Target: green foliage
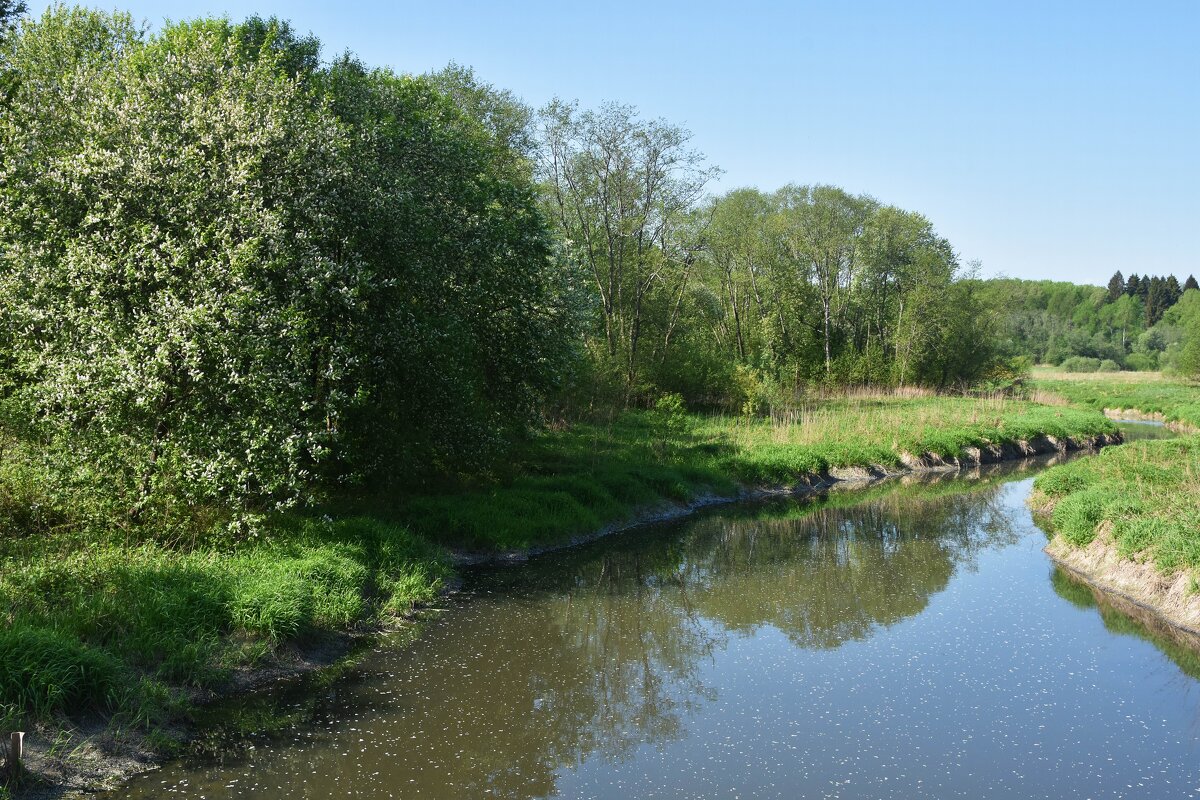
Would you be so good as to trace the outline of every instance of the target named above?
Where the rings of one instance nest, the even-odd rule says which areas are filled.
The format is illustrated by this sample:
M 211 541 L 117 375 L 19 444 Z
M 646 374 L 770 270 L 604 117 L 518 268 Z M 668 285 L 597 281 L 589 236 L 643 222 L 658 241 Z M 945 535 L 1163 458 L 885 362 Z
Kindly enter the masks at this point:
M 592 111 L 555 99 L 537 115 L 541 136 L 538 170 L 544 189 L 543 208 L 559 233 L 562 258 L 568 273 L 595 290 L 581 310 L 588 324 L 588 351 L 600 371 L 621 388 L 621 406 L 651 393 L 653 365 L 665 366 L 672 356 L 690 350 L 679 342 L 688 338 L 696 319 L 688 301 L 701 241 L 702 224 L 690 215 L 705 186 L 720 171 L 706 164 L 703 155 L 689 148 L 690 132 L 661 120 L 643 120 L 632 106 L 609 102 Z
M 67 708 L 77 711 L 90 708 L 103 709 L 111 707 L 123 678 L 121 665 L 111 655 L 82 644 L 72 636 L 55 630 L 33 628 L 17 623 L 0 630 L 0 709 L 9 704 L 34 717 L 44 716 L 52 711 Z
M 639 331 L 660 336 L 649 344 L 656 356 L 639 368 L 633 386 L 678 391 L 694 404 L 719 405 L 732 410 L 786 408 L 809 386 L 925 384 L 943 386 L 987 380 L 1000 363 L 987 335 L 996 315 L 982 304 L 973 285 L 961 278 L 953 249 L 923 217 L 832 186 L 788 186 L 772 194 L 741 188 L 707 203 L 678 228 L 677 235 L 692 233 L 703 247 L 680 243 L 668 295 L 643 310 L 664 315 L 641 318 Z
M 1133 352 L 1125 360 L 1126 367 L 1131 370 L 1145 372 L 1158 370 L 1159 366 L 1159 361 L 1156 355 L 1152 353 L 1138 352 Z
M 355 480 L 395 481 L 477 466 L 531 420 L 569 361 L 572 341 L 559 310 L 548 236 L 534 203 L 530 176 L 498 167 L 500 144 L 424 81 L 367 71 L 348 59 L 320 71 L 315 38 L 297 39 L 285 23 L 255 18 L 242 25 L 212 19 L 174 25 L 145 38 L 124 15 L 55 8 L 22 28 L 12 45 L 12 63 L 21 80 L 0 126 L 3 178 L 0 182 L 0 361 L 9 388 L 28 403 L 47 429 L 89 460 L 104 464 L 109 489 L 137 518 L 162 495 L 196 505 L 287 506 Z
M 1059 366 L 1062 371 L 1083 373 L 1094 372 L 1098 371 L 1101 362 L 1100 359 L 1081 356 L 1073 356 L 1063 360 Z
M 1052 518 L 1053 528 L 1075 547 L 1090 544 L 1105 524 L 1123 557 L 1149 560 L 1165 573 L 1200 567 L 1200 490 L 1195 476 L 1200 473 L 1200 436 L 1183 439 L 1136 442 L 1104 450 L 1098 458 L 1084 459 L 1053 468 L 1038 476 L 1034 488 L 1055 502 Z
M 1118 271 L 1111 279 L 1106 290 L 1060 282 L 1001 279 L 983 281 L 980 285 L 986 304 L 1001 313 L 1001 348 L 1008 353 L 1028 355 L 1040 363 L 1059 365 L 1066 371 L 1094 371 L 1084 359 L 1115 363 L 1119 369 L 1150 370 L 1172 365 L 1185 341 L 1193 338 L 1187 329 L 1200 329 L 1180 322 L 1181 316 L 1190 316 L 1186 290 L 1174 276 L 1131 276 L 1126 281 Z

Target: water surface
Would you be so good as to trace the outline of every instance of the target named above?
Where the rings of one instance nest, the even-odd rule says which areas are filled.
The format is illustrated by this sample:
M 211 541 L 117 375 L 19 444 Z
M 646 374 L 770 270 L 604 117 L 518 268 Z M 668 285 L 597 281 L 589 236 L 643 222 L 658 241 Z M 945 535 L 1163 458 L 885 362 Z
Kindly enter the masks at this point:
M 1200 673 L 1191 650 L 1129 619 L 1054 568 L 1042 552 L 1046 539 L 1025 508 L 1031 473 L 1002 469 L 900 482 L 813 502 L 730 507 L 677 524 L 646 529 L 518 567 L 469 574 L 466 589 L 406 647 L 379 646 L 351 676 L 315 694 L 291 697 L 293 720 L 280 736 L 262 737 L 219 760 L 186 759 L 138 779 L 115 797 L 383 798 L 998 797 L 1191 797 L 1200 794 Z
M 1121 419 L 1114 421 L 1122 433 L 1126 441 L 1178 438 L 1179 433 L 1165 426 L 1165 422 L 1149 420 L 1131 420 Z

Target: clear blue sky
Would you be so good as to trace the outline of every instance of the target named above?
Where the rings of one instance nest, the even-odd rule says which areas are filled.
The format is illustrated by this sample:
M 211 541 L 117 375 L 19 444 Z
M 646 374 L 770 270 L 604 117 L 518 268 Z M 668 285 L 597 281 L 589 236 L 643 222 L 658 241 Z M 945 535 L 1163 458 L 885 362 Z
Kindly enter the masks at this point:
M 278 15 L 324 41 L 326 56 L 349 48 L 367 63 L 419 74 L 456 60 L 536 106 L 557 95 L 592 106 L 607 98 L 636 104 L 646 116 L 661 116 L 694 132 L 694 145 L 725 170 L 717 190 L 749 184 L 770 190 L 788 182 L 829 182 L 926 214 L 967 260 L 980 259 L 984 273 L 1104 283 L 1112 272 L 1200 274 L 1200 0 L 985 2 L 954 0 L 943 2 L 606 2 L 282 2 L 278 0 L 114 0 L 151 24 L 209 14 Z M 30 10 L 39 14 L 48 4 L 33 0 Z

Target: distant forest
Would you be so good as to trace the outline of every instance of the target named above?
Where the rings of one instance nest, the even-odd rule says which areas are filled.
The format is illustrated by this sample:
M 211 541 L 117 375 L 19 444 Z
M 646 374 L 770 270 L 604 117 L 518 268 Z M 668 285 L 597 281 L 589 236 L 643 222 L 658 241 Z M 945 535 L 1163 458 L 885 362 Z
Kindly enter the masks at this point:
M 1200 373 L 1200 294 L 1195 276 L 1190 275 L 1181 283 L 1174 275 L 1158 276 L 1131 274 L 1126 279 L 1120 271 L 1111 276 L 1106 288 L 1053 281 L 1031 281 L 1001 278 L 980 282 L 980 292 L 990 307 L 1001 310 L 1003 338 L 1001 349 L 1010 356 L 1026 356 L 1036 363 L 1052 364 L 1071 371 L 1166 370 L 1190 377 Z

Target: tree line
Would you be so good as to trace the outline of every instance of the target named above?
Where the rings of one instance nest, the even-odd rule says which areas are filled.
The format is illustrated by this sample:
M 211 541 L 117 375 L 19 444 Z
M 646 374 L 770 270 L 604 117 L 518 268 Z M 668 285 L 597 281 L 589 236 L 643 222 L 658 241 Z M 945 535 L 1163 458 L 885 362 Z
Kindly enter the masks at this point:
M 1112 277 L 1107 286 L 1109 302 L 1118 302 L 1122 296 L 1137 297 L 1142 300 L 1148 325 L 1153 326 L 1161 320 L 1165 311 L 1179 301 L 1184 291 L 1200 288 L 1194 276 L 1190 274 L 1182 286 L 1173 274 L 1166 277 L 1148 275 L 1140 278 L 1135 272 L 1125 279 L 1119 270 Z
M 1200 320 L 1193 319 L 1193 294 L 1200 286 L 1191 274 L 1182 284 L 1174 275 L 1161 276 L 1131 274 L 1127 279 L 1118 270 L 1104 287 L 1063 282 L 998 279 L 982 282 L 980 289 L 987 304 L 1001 312 L 1000 347 L 1009 357 L 1024 356 L 1035 362 L 1061 366 L 1069 371 L 1166 370 L 1187 376 L 1200 374 L 1188 353 L 1200 346 Z
M 5 2 L 0 47 L 4 87 L 0 134 L 0 386 L 7 426 L 77 455 L 74 480 L 94 465 L 135 521 L 180 500 L 272 507 L 311 502 L 341 491 L 409 486 L 485 470 L 509 444 L 552 416 L 567 417 L 653 403 L 667 393 L 694 405 L 752 412 L 793 401 L 816 388 L 852 384 L 961 386 L 1006 373 L 1005 354 L 991 343 L 1002 318 L 926 217 L 830 185 L 789 185 L 771 193 L 747 187 L 711 196 L 718 169 L 692 148 L 688 131 L 615 102 L 592 110 L 558 100 L 537 111 L 457 65 L 420 77 L 367 66 L 348 53 L 322 62 L 319 41 L 276 19 L 199 19 L 147 33 L 127 14 L 55 6 L 35 20 Z

